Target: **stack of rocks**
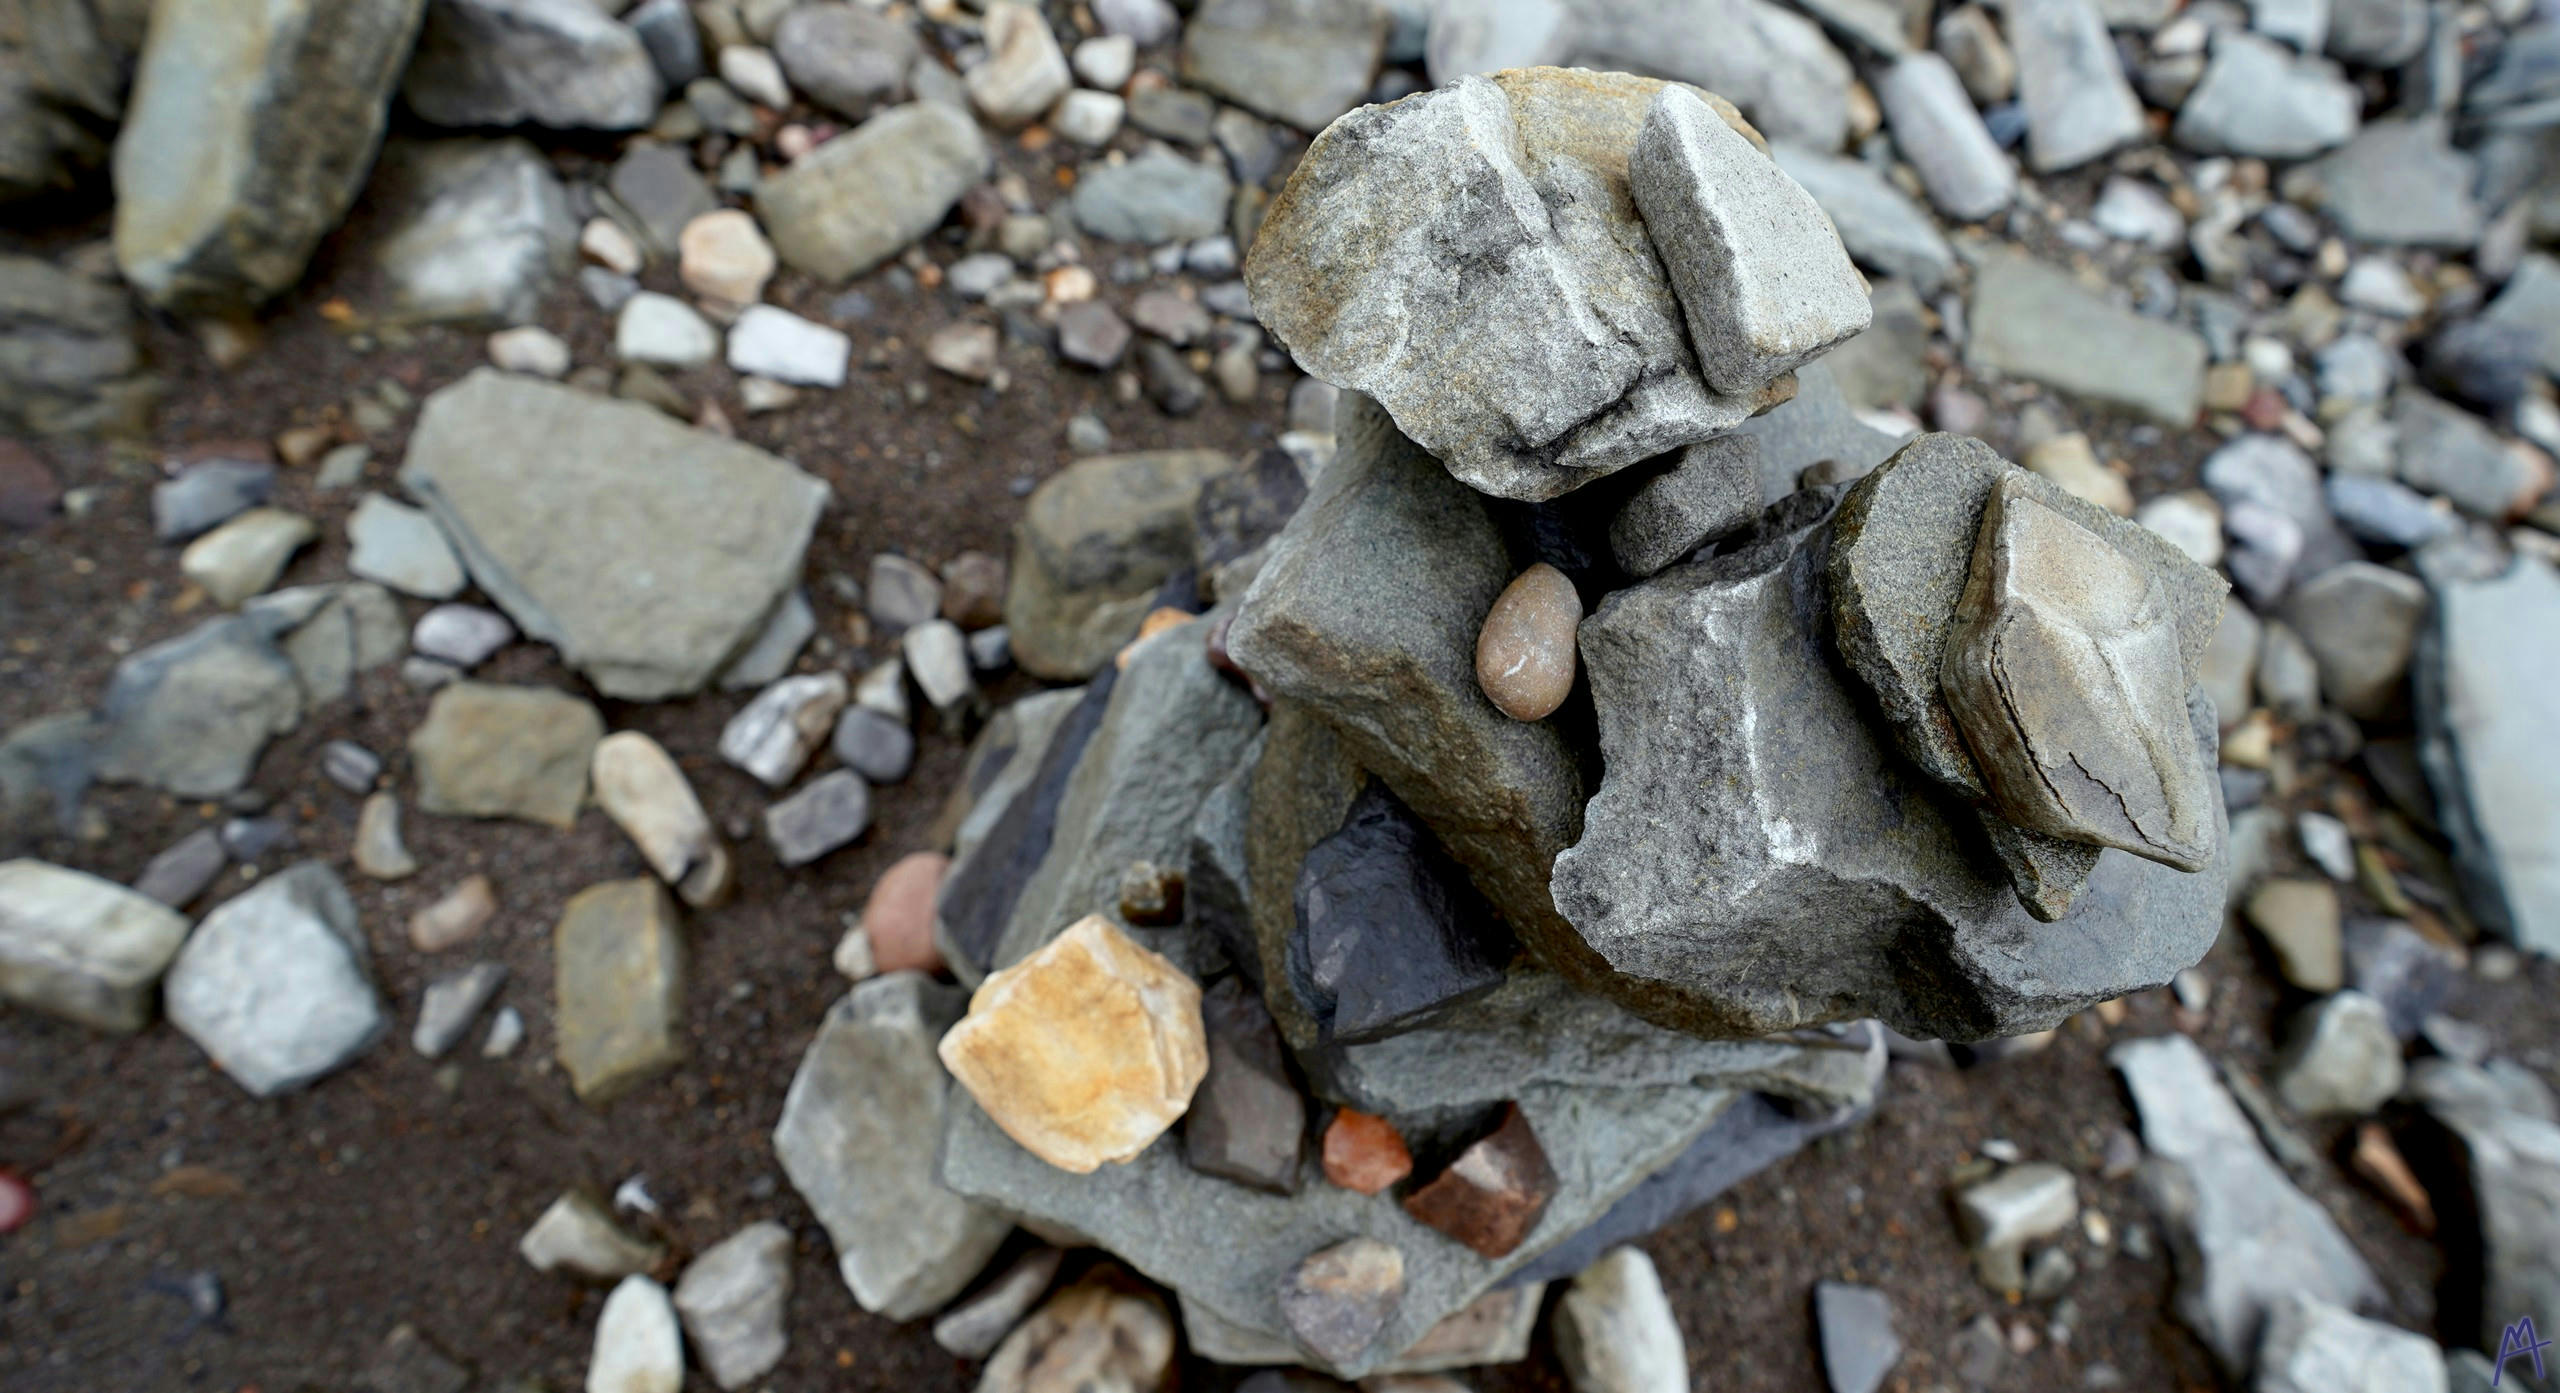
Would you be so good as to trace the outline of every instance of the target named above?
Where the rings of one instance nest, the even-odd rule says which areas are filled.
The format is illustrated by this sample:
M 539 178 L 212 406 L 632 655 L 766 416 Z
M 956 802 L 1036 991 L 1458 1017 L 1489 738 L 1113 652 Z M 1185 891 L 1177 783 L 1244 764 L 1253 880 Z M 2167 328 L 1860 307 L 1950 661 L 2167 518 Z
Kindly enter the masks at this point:
M 1132 643 L 1098 659 L 1090 681 L 996 711 L 970 757 L 969 805 L 934 917 L 941 955 L 974 994 L 937 1051 L 958 1085 L 942 1101 L 938 1184 L 967 1203 L 975 1270 L 1005 1220 L 1102 1246 L 1175 1292 L 1193 1348 L 1223 1362 L 1311 1365 L 1348 1378 L 1518 1358 L 1547 1280 L 1568 1275 L 1871 1106 L 1886 1032 L 1969 1040 L 2042 1030 L 2090 1004 L 2164 983 L 2212 943 L 2225 897 L 2215 715 L 2197 680 L 2226 586 L 2168 544 L 1953 435 L 1920 436 L 1853 485 L 1815 485 L 1765 506 L 1760 436 L 1737 428 L 1793 398 L 1795 370 L 1867 325 L 1867 290 L 1827 219 L 1729 104 L 1678 83 L 1539 67 L 1473 79 L 1344 117 L 1318 138 L 1270 213 L 1246 269 L 1257 311 L 1312 375 L 1344 387 L 1329 459 L 1270 458 L 1199 486 L 1192 567 L 1162 579 Z

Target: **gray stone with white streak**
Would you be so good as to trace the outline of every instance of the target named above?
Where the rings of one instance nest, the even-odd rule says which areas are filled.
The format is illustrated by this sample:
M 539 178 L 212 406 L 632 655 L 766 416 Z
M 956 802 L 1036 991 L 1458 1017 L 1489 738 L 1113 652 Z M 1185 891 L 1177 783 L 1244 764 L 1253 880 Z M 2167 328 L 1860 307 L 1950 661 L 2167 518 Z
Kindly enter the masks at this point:
M 353 901 L 334 870 L 315 860 L 276 875 L 210 911 L 177 955 L 163 986 L 168 1019 L 240 1085 L 262 1098 L 297 1089 L 343 1066 L 377 1037 L 388 1022 L 373 985 L 369 954 Z
M 399 141 L 386 150 L 376 195 L 391 211 L 388 231 L 374 252 L 404 316 L 433 319 L 530 324 L 551 282 L 571 268 L 577 232 L 563 188 L 540 153 L 523 139 Z

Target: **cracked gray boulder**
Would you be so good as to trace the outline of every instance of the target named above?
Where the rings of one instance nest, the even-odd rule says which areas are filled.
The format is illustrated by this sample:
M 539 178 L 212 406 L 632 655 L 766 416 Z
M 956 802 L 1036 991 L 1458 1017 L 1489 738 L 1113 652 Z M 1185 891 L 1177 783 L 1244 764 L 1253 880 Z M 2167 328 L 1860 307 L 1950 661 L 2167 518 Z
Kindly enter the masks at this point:
M 825 484 L 763 451 L 683 426 L 650 408 L 483 368 L 427 398 L 410 442 L 401 482 L 434 513 L 477 582 L 529 637 L 553 644 L 607 696 L 649 700 L 699 690 L 752 642 L 800 577 L 802 559 L 827 494 Z
M 319 241 L 338 225 L 361 187 L 384 129 L 390 93 L 408 56 L 426 0 L 174 0 L 157 5 L 114 156 L 116 257 L 127 279 L 153 304 L 181 313 L 237 313 L 296 284 Z
M 1614 975 L 1606 989 L 1656 1021 L 1710 1036 L 1749 1036 L 1873 1014 L 1907 1034 L 1973 1039 L 2041 1030 L 2098 1001 L 2163 982 L 2201 957 L 2219 932 L 2224 894 L 2216 795 L 2216 863 L 2193 875 L 2112 850 L 2100 854 L 2077 904 L 2051 928 L 2031 918 L 1971 835 L 1969 809 L 1892 751 L 1856 687 L 1833 667 L 1820 624 L 1829 498 L 1816 490 L 1771 510 L 1757 536 L 1726 543 L 1713 560 L 1674 569 L 1612 595 L 1580 628 L 1608 775 L 1586 810 L 1582 838 L 1554 860 L 1554 903 Z M 2198 696 L 2185 705 L 2190 734 L 2210 769 L 2216 740 L 2210 706 Z
M 639 34 L 590 0 L 432 0 L 401 90 L 407 106 L 427 123 L 449 127 L 500 127 L 528 124 L 557 128 L 632 130 L 645 126 L 656 113 L 663 82 Z
M 1673 288 L 1649 242 L 1628 183 L 1628 160 L 1660 81 L 1540 67 L 1461 79 L 1445 88 L 1350 114 L 1321 133 L 1268 213 L 1244 270 L 1257 314 L 1311 375 L 1375 398 L 1411 438 L 1478 491 L 1529 501 L 1553 498 L 1613 471 L 1729 430 L 1793 390 L 1787 379 L 1719 393 L 1701 375 Z M 1759 144 L 1728 106 L 1718 113 Z

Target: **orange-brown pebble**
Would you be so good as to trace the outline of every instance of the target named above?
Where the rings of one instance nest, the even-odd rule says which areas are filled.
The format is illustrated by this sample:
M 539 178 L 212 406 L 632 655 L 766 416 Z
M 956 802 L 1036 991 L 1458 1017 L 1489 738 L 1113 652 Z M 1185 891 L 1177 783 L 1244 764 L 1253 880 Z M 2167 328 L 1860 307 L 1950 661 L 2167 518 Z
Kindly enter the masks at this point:
M 1476 672 L 1481 689 L 1497 708 L 1518 721 L 1537 721 L 1554 712 L 1571 692 L 1576 676 L 1576 636 L 1582 613 L 1579 595 L 1570 579 L 1552 565 L 1540 562 L 1523 571 L 1497 598 L 1481 628 L 1476 650 Z
M 1338 1111 L 1324 1133 L 1321 1158 L 1327 1179 L 1333 1184 L 1366 1195 L 1376 1195 L 1409 1175 L 1413 1168 L 1412 1156 L 1398 1129 L 1382 1118 L 1345 1108 Z
M 945 965 L 932 936 L 934 905 L 951 858 L 937 851 L 918 851 L 901 858 L 882 874 L 868 897 L 860 918 L 865 933 L 871 942 L 876 969 L 883 973 L 907 969 L 936 972 Z
M 1170 606 L 1160 606 L 1147 613 L 1142 620 L 1136 635 L 1115 657 L 1115 666 L 1124 670 L 1131 655 L 1141 645 L 1158 634 L 1186 623 L 1197 617 L 1194 613 Z

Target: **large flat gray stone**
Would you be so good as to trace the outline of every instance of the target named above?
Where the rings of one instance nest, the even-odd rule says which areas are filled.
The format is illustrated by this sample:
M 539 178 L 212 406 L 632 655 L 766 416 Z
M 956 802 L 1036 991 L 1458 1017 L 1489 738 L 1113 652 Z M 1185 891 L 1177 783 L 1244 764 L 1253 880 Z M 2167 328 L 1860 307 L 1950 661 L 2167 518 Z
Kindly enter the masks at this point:
M 803 555 L 828 491 L 822 483 L 761 450 L 677 424 L 650 408 L 482 368 L 428 398 L 411 439 L 401 481 L 436 514 L 478 583 L 527 635 L 553 644 L 606 695 L 648 700 L 699 690 L 757 637 L 772 611 L 799 581 Z

